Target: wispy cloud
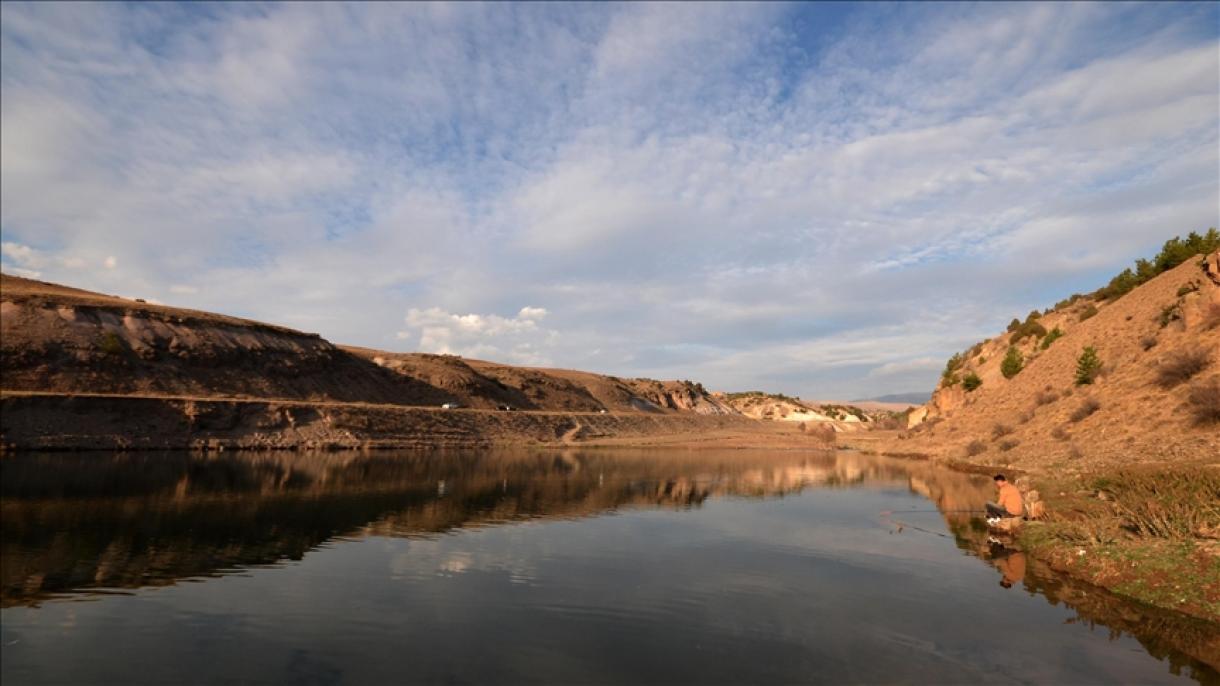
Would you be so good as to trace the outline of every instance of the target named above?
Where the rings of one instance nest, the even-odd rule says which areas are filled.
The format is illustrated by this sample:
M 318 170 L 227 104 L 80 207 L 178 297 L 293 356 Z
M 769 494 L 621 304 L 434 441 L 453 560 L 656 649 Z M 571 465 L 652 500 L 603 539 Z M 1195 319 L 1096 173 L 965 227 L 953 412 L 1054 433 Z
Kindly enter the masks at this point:
M 931 387 L 941 360 L 1021 312 L 1098 281 L 1171 235 L 1220 223 L 1220 10 L 1211 4 L 829 5 L 730 4 L 524 5 L 76 5 L 3 3 L 0 204 L 4 269 L 87 287 L 242 314 L 321 332 L 333 340 L 399 349 L 426 348 L 531 363 L 699 379 L 718 387 L 766 387 L 812 397 L 859 396 Z

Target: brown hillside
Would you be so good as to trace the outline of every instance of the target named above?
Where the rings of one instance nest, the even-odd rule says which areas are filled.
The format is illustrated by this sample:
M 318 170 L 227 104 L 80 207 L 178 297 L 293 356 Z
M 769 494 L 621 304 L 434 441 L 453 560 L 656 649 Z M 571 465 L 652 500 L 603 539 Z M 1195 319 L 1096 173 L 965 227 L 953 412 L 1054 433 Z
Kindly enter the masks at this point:
M 891 445 L 891 449 L 1021 468 L 1048 467 L 1079 472 L 1104 461 L 1108 465 L 1169 460 L 1220 463 L 1220 424 L 1201 421 L 1196 410 L 1202 403 L 1220 404 L 1220 274 L 1203 269 L 1201 259 L 1191 259 L 1112 302 L 1096 302 L 1086 298 L 1044 315 L 1038 320 L 1047 331 L 1057 328 L 1064 334 L 1043 350 L 1043 339 L 1032 335 L 1014 344 L 1026 360 L 1024 368 L 1009 380 L 1001 373 L 1001 363 L 1014 335 L 1010 332 L 985 341 L 969 350 L 953 384 L 942 381 L 929 404 L 912 412 L 913 431 Z M 1078 357 L 1087 345 L 1095 348 L 1104 366 L 1094 384 L 1075 384 Z M 1173 384 L 1161 378 L 1172 365 L 1183 365 L 1202 368 Z M 983 385 L 969 392 L 961 380 L 975 373 Z M 1214 264 L 1219 258 L 1214 253 L 1207 259 Z M 1092 307 L 1097 313 L 1081 320 Z
M 698 383 L 617 378 L 576 371 L 522 368 L 443 355 L 393 353 L 335 345 L 315 335 L 244 319 L 132 300 L 0 274 L 0 386 L 5 391 L 321 401 L 427 406 L 450 402 L 477 409 L 509 408 L 547 411 L 731 414 L 735 411 L 710 397 Z

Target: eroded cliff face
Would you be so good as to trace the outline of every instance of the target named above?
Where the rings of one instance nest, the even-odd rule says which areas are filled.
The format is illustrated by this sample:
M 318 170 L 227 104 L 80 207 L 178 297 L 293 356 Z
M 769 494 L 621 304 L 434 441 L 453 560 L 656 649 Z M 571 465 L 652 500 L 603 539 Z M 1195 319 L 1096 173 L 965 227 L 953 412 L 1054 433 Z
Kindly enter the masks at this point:
M 0 366 L 5 391 L 182 397 L 299 400 L 426 406 L 454 403 L 471 408 L 581 412 L 735 414 L 732 409 L 712 398 L 700 385 L 691 382 L 626 379 L 568 370 L 517 367 L 447 355 L 389 352 L 334 345 L 319 336 L 252 321 L 105 295 L 4 275 L 0 281 Z

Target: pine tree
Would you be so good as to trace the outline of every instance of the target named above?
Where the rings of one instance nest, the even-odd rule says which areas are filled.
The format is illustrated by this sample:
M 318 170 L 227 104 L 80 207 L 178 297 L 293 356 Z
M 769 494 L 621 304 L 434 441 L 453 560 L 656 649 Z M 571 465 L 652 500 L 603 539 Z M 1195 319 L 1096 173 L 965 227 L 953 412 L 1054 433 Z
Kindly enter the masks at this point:
M 1014 346 L 1010 346 L 1004 358 L 1001 363 L 1000 369 L 1004 377 L 1010 379 L 1016 375 L 1023 369 L 1024 363 L 1024 358 L 1020 351 Z
M 1076 385 L 1081 385 L 1092 384 L 1101 368 L 1102 364 L 1095 349 L 1091 346 L 1086 346 L 1078 359 L 1075 380 Z

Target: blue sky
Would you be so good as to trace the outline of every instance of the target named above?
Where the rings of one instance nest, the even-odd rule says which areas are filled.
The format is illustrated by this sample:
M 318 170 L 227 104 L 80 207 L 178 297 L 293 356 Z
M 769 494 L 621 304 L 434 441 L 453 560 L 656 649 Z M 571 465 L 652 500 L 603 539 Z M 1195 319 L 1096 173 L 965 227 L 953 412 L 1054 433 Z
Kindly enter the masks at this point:
M 492 4 L 220 5 L 0 4 L 2 110 L 0 223 L 4 271 L 135 297 L 246 316 L 319 332 L 332 341 L 642 376 L 697 379 L 722 390 L 763 388 L 817 399 L 931 389 L 947 355 L 999 330 L 1012 317 L 1097 284 L 1173 235 L 1220 224 L 1220 11 L 1215 4 Z

